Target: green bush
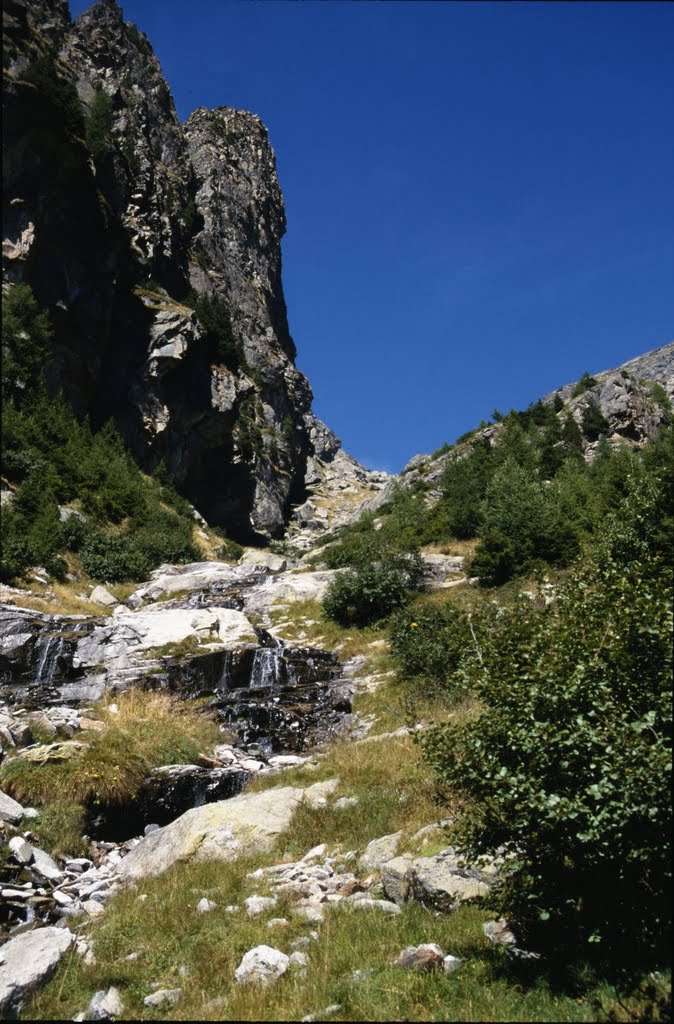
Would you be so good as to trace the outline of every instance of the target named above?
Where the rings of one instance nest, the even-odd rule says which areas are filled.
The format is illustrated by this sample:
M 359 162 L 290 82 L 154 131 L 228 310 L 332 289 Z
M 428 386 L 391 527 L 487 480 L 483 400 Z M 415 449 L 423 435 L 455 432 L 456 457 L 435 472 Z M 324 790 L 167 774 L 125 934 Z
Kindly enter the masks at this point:
M 462 662 L 470 637 L 470 627 L 467 615 L 453 605 L 439 606 L 416 604 L 397 614 L 392 624 L 390 635 L 392 652 L 402 678 L 411 679 L 417 678 L 425 690 L 442 688 L 452 694 L 457 687 L 457 670 Z
M 205 333 L 210 359 L 221 362 L 231 370 L 236 370 L 246 365 L 243 347 L 235 335 L 232 325 L 228 306 L 220 297 L 192 292 L 186 301 L 194 310 Z
M 587 371 L 585 371 L 576 385 L 573 392 L 573 397 L 578 397 L 598 384 L 597 380 L 590 375 Z
M 589 402 L 583 411 L 581 423 L 583 435 L 590 441 L 598 440 L 599 436 L 607 434 L 609 429 L 609 424 L 602 412 L 597 402 L 593 400 Z
M 668 503 L 665 474 L 658 470 L 638 479 L 606 528 L 594 556 L 574 569 L 550 608 L 542 612 L 527 601 L 475 625 L 475 638 L 457 672 L 478 697 L 482 712 L 467 723 L 434 726 L 421 742 L 441 781 L 466 809 L 459 829 L 469 857 L 503 850 L 510 855 L 509 867 L 489 898 L 489 905 L 514 921 L 522 945 L 584 959 L 595 956 L 630 966 L 667 955 L 671 890 L 669 777 L 671 769 L 671 573 L 657 544 Z
M 150 561 L 138 545 L 131 538 L 124 536 L 110 536 L 95 530 L 86 540 L 81 551 L 82 564 L 85 570 L 93 579 L 110 583 L 141 579 L 146 576 L 152 567 Z
M 345 626 L 353 625 L 362 626 L 384 619 L 407 602 L 412 592 L 419 588 L 423 575 L 423 564 L 418 553 L 403 554 L 387 554 L 375 561 L 366 562 L 356 569 L 347 569 L 333 580 L 328 588 L 323 603 L 324 610 L 328 617 Z

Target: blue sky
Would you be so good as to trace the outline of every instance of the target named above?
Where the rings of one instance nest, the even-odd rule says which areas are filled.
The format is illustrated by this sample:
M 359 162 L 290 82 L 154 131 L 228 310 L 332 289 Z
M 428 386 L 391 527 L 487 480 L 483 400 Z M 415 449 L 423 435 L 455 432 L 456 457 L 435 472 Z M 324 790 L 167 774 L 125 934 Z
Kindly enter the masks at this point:
M 674 61 L 674 5 L 662 3 L 600 3 L 250 2 L 217 0 L 125 0 L 124 14 L 148 34 L 171 88 L 182 120 L 197 106 L 229 105 L 257 112 L 269 128 L 289 220 L 283 247 L 285 293 L 300 366 L 315 390 L 314 410 L 340 435 L 347 450 L 369 466 L 397 471 L 414 453 L 433 450 L 499 409 L 522 408 L 541 395 L 581 375 L 617 364 L 674 338 Z M 74 17 L 89 4 L 70 0 Z

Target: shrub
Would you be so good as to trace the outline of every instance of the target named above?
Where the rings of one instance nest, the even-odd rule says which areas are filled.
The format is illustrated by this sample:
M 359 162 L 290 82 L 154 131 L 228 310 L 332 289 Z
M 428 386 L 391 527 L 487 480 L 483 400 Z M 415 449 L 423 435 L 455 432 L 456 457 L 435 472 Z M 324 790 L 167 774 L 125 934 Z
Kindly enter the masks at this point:
M 113 112 L 112 99 L 105 89 L 97 88 L 89 108 L 89 113 L 85 120 L 85 138 L 90 151 L 95 158 L 100 157 L 108 148 L 110 144 L 113 122 Z
M 585 371 L 576 385 L 573 392 L 573 397 L 578 397 L 598 384 L 597 380 L 590 375 L 587 371 Z
M 589 402 L 583 411 L 581 423 L 583 433 L 588 440 L 593 441 L 597 440 L 601 434 L 608 434 L 609 424 L 602 412 L 597 402 L 593 400 Z
M 467 615 L 452 605 L 439 606 L 416 604 L 397 614 L 393 622 L 390 635 L 392 652 L 402 678 L 423 677 L 423 688 L 442 688 L 453 692 L 457 679 L 457 669 L 461 663 L 470 640 L 470 627 Z
M 228 307 L 220 297 L 203 294 L 192 293 L 187 300 L 194 310 L 205 333 L 210 358 L 216 361 L 220 361 L 232 371 L 246 365 L 242 344 L 235 336 Z
M 663 473 L 638 480 L 607 527 L 594 557 L 574 569 L 549 610 L 536 610 L 528 601 L 491 619 L 489 628 L 477 629 L 473 655 L 467 656 L 460 669 L 480 700 L 483 712 L 465 724 L 434 726 L 421 742 L 444 787 L 448 785 L 465 806 L 460 835 L 470 857 L 503 849 L 512 856 L 504 876 L 489 898 L 490 906 L 514 920 L 522 942 L 531 948 L 605 958 L 631 966 L 667 954 L 671 890 L 669 773 L 671 769 L 671 576 L 656 545 L 668 496 Z
M 423 576 L 423 564 L 418 553 L 404 554 L 386 554 L 376 561 L 366 562 L 355 570 L 348 569 L 334 579 L 329 586 L 323 602 L 324 611 L 328 617 L 343 625 L 366 625 L 385 618 L 408 601 L 412 592 L 419 587 Z
M 516 545 L 501 532 L 492 530 L 486 532 L 482 538 L 468 567 L 470 574 L 478 579 L 483 586 L 500 586 L 512 578 L 528 561 L 527 554 L 517 550 Z
M 150 571 L 151 563 L 145 554 L 133 540 L 125 536 L 107 536 L 96 530 L 90 534 L 84 544 L 81 553 L 82 564 L 85 571 L 94 579 L 107 582 L 121 582 L 142 579 Z

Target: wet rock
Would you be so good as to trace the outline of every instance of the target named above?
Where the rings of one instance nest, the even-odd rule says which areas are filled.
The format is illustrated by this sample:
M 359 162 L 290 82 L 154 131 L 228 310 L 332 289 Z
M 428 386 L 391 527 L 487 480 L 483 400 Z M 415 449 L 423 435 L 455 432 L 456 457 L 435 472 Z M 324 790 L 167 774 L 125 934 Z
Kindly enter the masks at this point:
M 403 950 L 395 961 L 395 965 L 407 969 L 411 969 L 423 973 L 429 973 L 434 970 L 442 970 L 445 955 L 442 949 L 436 944 L 422 944 L 418 946 L 410 946 Z
M 100 990 L 95 993 L 89 1004 L 87 1013 L 88 1019 L 95 1020 L 107 1020 L 117 1017 L 121 1017 L 124 1013 L 124 1007 L 118 990 L 114 987 L 111 987 L 107 990 Z
M 264 945 L 260 945 L 248 951 L 244 956 L 235 972 L 235 977 L 238 984 L 254 983 L 264 986 L 272 984 L 288 970 L 290 963 L 290 957 L 275 948 Z
M 49 926 L 17 935 L 0 948 L 0 1012 L 7 1017 L 18 1015 L 25 997 L 39 985 L 46 981 L 54 971 L 61 958 L 75 939 L 74 935 L 66 929 L 53 926 Z
M 138 608 L 146 602 L 156 601 L 160 596 L 204 593 L 212 597 L 216 595 L 226 598 L 237 598 L 241 591 L 263 580 L 269 570 L 265 567 L 259 567 L 247 565 L 237 567 L 221 562 L 201 562 L 181 566 L 163 565 L 151 573 L 149 582 L 143 584 L 127 599 L 126 604 L 131 608 Z

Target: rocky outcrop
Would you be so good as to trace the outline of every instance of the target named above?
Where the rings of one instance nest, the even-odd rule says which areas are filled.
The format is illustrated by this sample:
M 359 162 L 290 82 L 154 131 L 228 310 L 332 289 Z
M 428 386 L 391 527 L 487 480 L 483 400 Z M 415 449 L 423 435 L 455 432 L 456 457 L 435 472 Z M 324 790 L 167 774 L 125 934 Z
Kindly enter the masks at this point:
M 175 864 L 188 860 L 232 860 L 244 853 L 262 852 L 270 849 L 277 835 L 288 827 L 295 811 L 304 800 L 310 797 L 314 788 L 283 787 L 260 793 L 244 794 L 229 800 L 193 808 L 164 828 L 146 837 L 119 863 L 119 875 L 124 881 L 162 873 Z
M 175 483 L 209 520 L 243 541 L 281 536 L 293 505 L 304 504 L 308 486 L 336 486 L 357 499 L 372 495 L 379 483 L 342 452 L 336 438 L 311 415 L 311 388 L 295 365 L 281 278 L 281 241 L 287 222 L 268 133 L 257 115 L 227 107 L 195 111 L 183 126 L 179 123 L 171 94 L 147 37 L 125 18 L 116 0 L 101 0 L 71 24 L 65 0 L 12 0 L 6 6 L 3 281 L 28 283 L 52 316 L 55 330 L 48 370 L 52 390 L 62 388 L 78 411 L 90 415 L 95 426 L 113 416 L 142 467 L 152 470 L 162 460 Z M 216 326 L 191 308 L 199 295 L 216 304 Z M 304 520 L 317 519 L 304 507 Z

